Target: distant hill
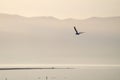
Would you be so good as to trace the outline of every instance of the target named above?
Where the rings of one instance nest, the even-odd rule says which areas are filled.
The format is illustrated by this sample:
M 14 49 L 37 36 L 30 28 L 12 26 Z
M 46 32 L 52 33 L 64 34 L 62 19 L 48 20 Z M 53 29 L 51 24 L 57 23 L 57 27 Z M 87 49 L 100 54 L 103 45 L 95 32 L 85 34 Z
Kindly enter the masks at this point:
M 48 24 L 49 27 L 54 25 L 54 26 L 58 26 L 59 28 L 59 25 L 63 25 L 60 27 L 64 27 L 66 25 L 74 26 L 75 25 L 80 26 L 82 24 L 87 24 L 85 25 L 92 23 L 97 24 L 99 23 L 112 24 L 110 23 L 115 24 L 120 22 L 120 18 L 119 16 L 117 17 L 94 17 L 86 19 L 80 20 L 71 18 L 67 19 L 63 19 L 63 20 L 55 18 L 55 17 L 48 16 L 47 18 L 47 16 L 37 17 L 25 17 L 17 15 L 2 14 L 0 14 L 0 22 L 1 22 L 0 24 L 10 24 L 13 25 L 11 24 L 16 25 L 14 24 L 18 25 L 17 24 L 25 25 L 23 24 L 27 25 L 25 24 L 30 25 L 32 24 L 36 26 L 37 25 L 39 25 L 39 27 L 44 26 L 46 26 Z M 9 25 L 7 25 L 9 26 L 11 25 Z
M 78 22 L 83 21 L 98 21 L 102 20 L 100 21 L 105 20 L 103 21 L 107 20 L 106 21 L 108 20 L 113 21 L 119 21 L 120 20 L 120 16 L 112 17 L 93 17 L 86 19 L 81 20 L 80 18 L 80 20 L 78 19 L 71 18 L 65 19 L 60 19 L 50 16 L 42 16 L 38 17 L 40 16 L 36 17 L 27 17 L 16 15 L 4 14 L 0 13 L 0 19 L 27 19 L 32 20 L 30 19 L 37 20 L 47 20 L 56 21 L 54 20 L 59 21 L 68 21 L 68 22 L 70 21 L 73 22 L 71 21 L 76 22 L 80 21 Z

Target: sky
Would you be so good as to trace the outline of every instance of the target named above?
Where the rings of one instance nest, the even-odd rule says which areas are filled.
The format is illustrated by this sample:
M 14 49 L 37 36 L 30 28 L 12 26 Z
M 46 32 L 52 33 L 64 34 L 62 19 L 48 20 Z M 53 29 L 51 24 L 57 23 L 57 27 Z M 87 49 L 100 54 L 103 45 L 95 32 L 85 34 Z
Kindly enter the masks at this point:
M 36 16 L 53 16 L 61 19 L 68 18 L 72 18 L 83 19 L 91 17 L 105 17 L 116 16 L 120 16 L 120 0 L 0 0 L 0 13 L 3 13 L 16 14 L 29 17 Z
M 45 64 L 43 63 L 48 64 L 48 63 L 53 64 L 87 64 L 120 64 L 120 36 L 120 26 L 120 18 L 118 17 L 112 17 L 114 16 L 120 16 L 120 0 L 0 0 L 0 13 L 8 13 L 6 14 L 0 14 L 0 64 L 17 64 L 15 63 L 24 64 L 40 64 L 38 63 Z M 75 24 L 77 28 L 80 31 L 87 32 L 80 36 L 76 36 L 73 27 Z M 51 16 L 55 17 L 59 19 L 55 19 L 50 17 L 46 18 L 45 17 L 41 18 L 34 17 L 32 16 Z M 88 17 L 110 17 L 112 18 L 90 18 Z M 66 18 L 75 18 L 77 19 L 69 20 L 70 19 L 62 20 L 58 20 L 61 19 L 65 19 Z M 26 16 L 27 17 L 21 17 L 16 15 Z M 83 19 L 85 20 L 76 20 L 78 19 Z M 34 18 L 26 18 L 28 17 L 32 17 Z M 15 14 L 15 15 L 11 15 L 11 14 Z M 84 19 L 86 18 L 90 19 Z

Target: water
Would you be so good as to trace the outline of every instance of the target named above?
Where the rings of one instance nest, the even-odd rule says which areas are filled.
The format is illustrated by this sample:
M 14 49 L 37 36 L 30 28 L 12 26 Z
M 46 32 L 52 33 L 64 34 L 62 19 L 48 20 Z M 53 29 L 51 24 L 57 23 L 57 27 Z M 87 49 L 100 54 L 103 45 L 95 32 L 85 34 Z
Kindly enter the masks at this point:
M 69 69 L 60 69 L 44 70 L 6 70 L 6 71 L 4 70 L 0 71 L 0 80 L 120 80 L 120 67 L 111 67 L 113 68 L 105 67 L 98 67 L 100 68 L 94 67 L 88 67 L 86 68 Z

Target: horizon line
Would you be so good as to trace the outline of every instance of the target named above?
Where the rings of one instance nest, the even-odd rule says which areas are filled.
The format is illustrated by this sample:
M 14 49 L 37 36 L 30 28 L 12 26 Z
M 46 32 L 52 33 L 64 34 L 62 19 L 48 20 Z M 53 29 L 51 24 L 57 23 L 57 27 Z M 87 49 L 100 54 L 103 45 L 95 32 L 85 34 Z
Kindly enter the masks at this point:
M 22 66 L 26 67 L 24 66 L 32 66 L 30 67 L 34 66 L 32 67 L 43 66 L 48 67 L 48 66 L 52 67 L 50 66 L 59 66 L 57 67 L 62 66 L 119 66 L 120 68 L 120 64 L 0 64 L 0 67 L 5 66 L 10 66 L 11 67 L 16 66 L 17 67 Z

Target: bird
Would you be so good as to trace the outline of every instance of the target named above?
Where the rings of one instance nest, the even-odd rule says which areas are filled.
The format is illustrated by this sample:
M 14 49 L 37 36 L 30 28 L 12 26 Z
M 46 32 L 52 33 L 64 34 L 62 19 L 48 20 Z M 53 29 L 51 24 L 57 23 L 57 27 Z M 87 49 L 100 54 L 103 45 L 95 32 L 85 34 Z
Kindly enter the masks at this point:
M 84 33 L 86 32 L 78 32 L 75 26 L 74 25 L 74 29 L 76 33 L 74 34 L 79 35 Z

